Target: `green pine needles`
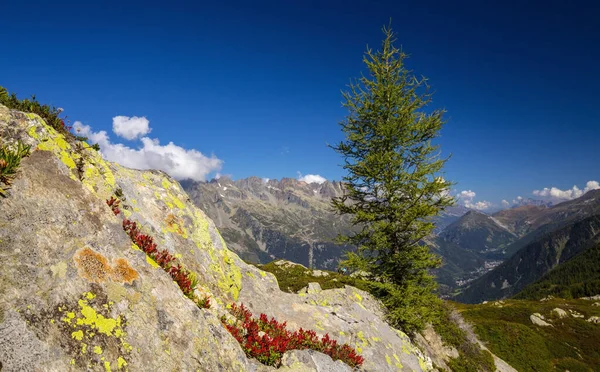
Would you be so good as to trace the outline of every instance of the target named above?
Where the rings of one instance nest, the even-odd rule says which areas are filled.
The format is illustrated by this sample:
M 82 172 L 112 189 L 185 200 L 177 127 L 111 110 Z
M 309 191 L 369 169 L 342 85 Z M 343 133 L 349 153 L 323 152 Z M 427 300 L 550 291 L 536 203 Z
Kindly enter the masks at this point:
M 341 265 L 367 273 L 373 282 L 374 289 L 389 310 L 389 319 L 393 325 L 410 332 L 420 329 L 436 315 L 437 299 L 434 293 L 436 283 L 428 271 L 441 265 L 440 258 L 431 253 L 422 240 L 435 228 L 431 219 L 455 202 L 448 192 L 452 184 L 440 175 L 446 159 L 440 158 L 439 146 L 432 143 L 444 123 L 443 110 L 426 110 L 432 98 L 426 79 L 417 77 L 403 65 L 407 55 L 394 46 L 395 36 L 389 27 L 383 29 L 385 36 L 381 50 L 375 52 L 368 48 L 363 60 L 369 72 L 349 86 L 349 91 L 342 93 L 349 113 L 341 125 L 346 139 L 332 148 L 344 157 L 343 167 L 348 173 L 343 179 L 347 187 L 346 195 L 334 199 L 332 203 L 338 213 L 351 215 L 353 224 L 361 229 L 354 235 L 340 237 L 340 241 L 357 247 L 357 252 L 349 252 Z

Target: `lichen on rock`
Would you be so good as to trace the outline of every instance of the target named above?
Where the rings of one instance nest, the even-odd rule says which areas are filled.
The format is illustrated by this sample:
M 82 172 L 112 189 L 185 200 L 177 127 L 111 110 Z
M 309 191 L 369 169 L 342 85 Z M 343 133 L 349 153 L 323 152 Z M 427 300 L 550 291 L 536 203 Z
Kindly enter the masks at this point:
M 179 184 L 162 172 L 133 170 L 105 161 L 99 153 L 83 145 L 78 148 L 35 115 L 26 115 L 0 105 L 0 136 L 32 145 L 36 150 L 23 161 L 8 198 L 0 204 L 0 215 L 7 217 L 0 224 L 0 256 L 4 260 L 0 278 L 0 357 L 3 371 L 104 369 L 117 370 L 215 370 L 255 371 L 268 369 L 247 358 L 237 342 L 221 324 L 220 317 L 230 302 L 244 303 L 255 314 L 263 313 L 287 323 L 289 330 L 301 328 L 314 330 L 321 336 L 327 333 L 338 341 L 356 347 L 365 359 L 363 371 L 428 370 L 424 357 L 405 335 L 386 324 L 380 304 L 367 293 L 351 287 L 320 291 L 314 286 L 302 296 L 281 292 L 273 275 L 247 264 L 229 250 L 214 224 L 202 211 L 193 205 Z M 115 216 L 105 202 L 118 187 L 126 197 L 128 218 L 139 223 L 144 232 L 152 235 L 161 249 L 166 249 L 189 270 L 195 273 L 203 292 L 210 295 L 214 305 L 209 309 L 201 309 L 185 296 L 165 271 L 155 269 L 141 250 L 135 249 L 122 227 L 122 219 Z M 293 352 L 286 358 L 293 365 L 306 367 L 331 363 L 320 353 Z M 82 175 L 77 174 L 77 163 L 84 161 Z

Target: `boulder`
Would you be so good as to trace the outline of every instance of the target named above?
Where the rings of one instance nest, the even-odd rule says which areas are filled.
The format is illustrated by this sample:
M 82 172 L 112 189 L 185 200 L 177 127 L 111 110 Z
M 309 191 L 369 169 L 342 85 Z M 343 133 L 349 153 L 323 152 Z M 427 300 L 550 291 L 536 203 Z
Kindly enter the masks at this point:
M 596 316 L 591 316 L 591 317 L 586 320 L 586 321 L 591 323 L 600 324 L 600 317 Z
M 535 314 L 530 315 L 530 319 L 532 323 L 536 325 L 545 327 L 546 326 L 552 326 L 551 324 L 545 321 L 543 316 L 542 315 L 538 313 L 533 313 Z
M 556 308 L 552 310 L 552 314 L 559 318 L 563 318 L 568 317 L 568 313 L 564 310 L 559 308 Z

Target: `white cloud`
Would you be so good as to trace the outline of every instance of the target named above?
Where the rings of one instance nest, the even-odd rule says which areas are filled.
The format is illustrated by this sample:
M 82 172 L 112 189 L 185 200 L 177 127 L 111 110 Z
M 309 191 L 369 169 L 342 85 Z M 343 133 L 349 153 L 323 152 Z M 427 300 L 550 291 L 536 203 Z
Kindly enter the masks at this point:
M 471 190 L 464 190 L 457 194 L 457 201 L 462 202 L 465 207 L 478 210 L 486 210 L 492 208 L 494 204 L 485 200 L 476 202 L 474 200 L 476 196 L 475 192 Z
M 107 160 L 119 163 L 124 166 L 136 169 L 156 169 L 164 171 L 177 180 L 190 178 L 196 181 L 204 181 L 207 175 L 221 169 L 223 161 L 213 155 L 209 157 L 194 149 L 187 150 L 170 142 L 166 145 L 160 145 L 159 140 L 146 137 L 139 138 L 143 147 L 136 149 L 117 143 L 112 143 L 105 131 L 93 132 L 89 126 L 77 121 L 73 126 L 78 135 L 89 137 L 90 143 L 99 143 L 103 157 Z M 119 128 L 121 135 L 130 135 L 134 133 L 141 133 L 138 126 L 136 131 Z M 151 130 L 148 126 L 146 133 Z
M 468 208 L 479 210 L 485 210 L 489 209 L 494 206 L 494 204 L 490 202 L 486 201 L 478 201 L 480 202 L 471 203 L 467 203 L 464 205 Z
M 509 207 L 510 205 L 510 203 L 506 200 L 502 200 L 501 202 L 504 208 L 505 207 Z
M 470 190 L 463 190 L 456 196 L 459 198 L 463 200 L 467 200 L 471 201 L 475 198 L 476 194 L 474 191 Z
M 149 120 L 145 117 L 137 117 L 117 116 L 113 118 L 113 132 L 118 136 L 124 138 L 128 140 L 133 140 L 141 136 L 148 134 L 151 130 L 149 126 Z
M 571 189 L 562 190 L 556 187 L 545 188 L 540 190 L 535 190 L 532 192 L 535 196 L 547 198 L 557 201 L 562 200 L 571 200 L 579 197 L 592 190 L 600 189 L 600 182 L 591 180 L 587 182 L 583 190 L 578 188 L 575 184 Z
M 298 180 L 301 181 L 308 183 L 316 183 L 321 184 L 328 180 L 325 178 L 319 175 L 308 174 L 303 176 L 300 172 L 297 172 L 298 176 Z

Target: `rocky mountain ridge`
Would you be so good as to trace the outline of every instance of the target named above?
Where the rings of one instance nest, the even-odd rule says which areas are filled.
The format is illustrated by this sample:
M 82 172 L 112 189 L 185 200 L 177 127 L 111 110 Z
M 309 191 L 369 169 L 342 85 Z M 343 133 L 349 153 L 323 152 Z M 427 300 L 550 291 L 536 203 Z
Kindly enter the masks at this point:
M 351 228 L 348 218 L 342 217 L 332 212 L 330 199 L 343 194 L 341 182 L 308 183 L 291 178 L 265 180 L 257 177 L 252 177 L 235 181 L 227 177 L 222 177 L 208 182 L 197 182 L 183 181 L 182 185 L 196 205 L 203 209 L 214 220 L 230 247 L 248 261 L 258 263 L 267 263 L 279 257 L 311 267 L 323 269 L 335 269 L 342 252 L 351 247 L 345 247 L 334 242 L 337 235 L 349 232 Z

